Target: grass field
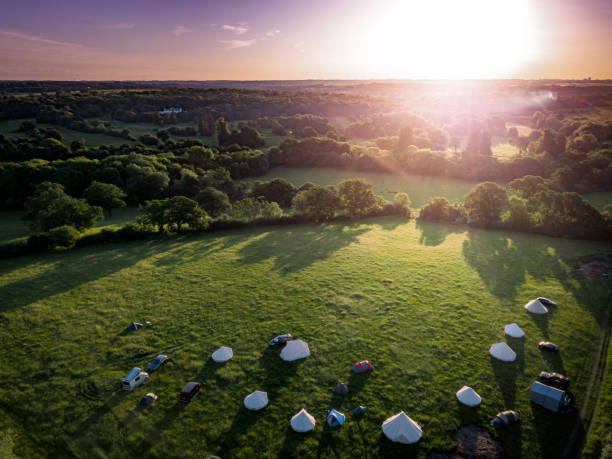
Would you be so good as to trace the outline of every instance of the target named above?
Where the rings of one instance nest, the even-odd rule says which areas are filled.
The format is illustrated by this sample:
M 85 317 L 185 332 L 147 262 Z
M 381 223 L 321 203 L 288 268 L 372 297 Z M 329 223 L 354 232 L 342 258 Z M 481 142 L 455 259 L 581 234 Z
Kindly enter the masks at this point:
M 612 192 L 601 192 L 597 193 L 588 193 L 583 195 L 585 199 L 591 203 L 594 207 L 601 211 L 607 205 L 612 203 Z
M 569 375 L 578 406 L 583 404 L 602 329 L 602 314 L 611 297 L 609 281 L 581 279 L 570 267 L 576 257 L 610 250 L 610 245 L 431 224 L 388 218 L 341 225 L 270 227 L 88 247 L 71 251 L 0 261 L 0 435 L 3 447 L 23 456 L 127 457 L 131 456 L 310 457 L 423 457 L 432 450 L 450 450 L 455 443 L 450 438 L 460 425 L 474 423 L 485 426 L 498 410 L 515 408 L 524 422 L 498 435 L 509 457 L 560 457 L 574 425 L 580 435 L 587 426 L 578 416 L 558 417 L 529 404 L 528 389 L 540 370 L 555 370 Z M 423 439 L 415 446 L 394 445 L 381 434 L 381 421 L 403 409 L 424 429 Z M 134 365 L 145 366 L 157 353 L 168 353 L 173 360 L 134 393 L 123 393 L 119 382 Z M 309 343 L 312 355 L 306 360 L 287 364 L 266 343 L 273 335 L 291 332 Z M 514 364 L 493 361 L 487 352 L 491 343 L 504 341 L 503 325 L 516 321 L 526 333 L 524 340 L 509 340 L 519 356 Z M 556 299 L 561 306 L 545 318 L 536 318 L 523 311 L 523 303 L 540 294 Z M 311 434 L 294 434 L 289 428 L 289 418 L 303 407 L 315 416 L 318 425 Z M 458 405 L 453 394 L 464 384 L 473 386 L 484 398 L 481 407 L 472 410 Z M 264 411 L 252 413 L 243 408 L 241 399 L 255 389 L 268 391 L 271 403 Z M 179 389 L 190 379 L 203 382 L 203 394 L 186 407 L 177 403 Z M 331 406 L 347 413 L 347 424 L 334 431 L 325 426 L 324 415 Z M 219 345 L 233 346 L 235 357 L 226 364 L 214 364 L 209 356 Z M 369 375 L 351 375 L 352 363 L 369 358 L 377 369 Z M 159 395 L 159 401 L 148 411 L 136 409 L 138 399 L 151 390 Z M 559 355 L 540 353 L 535 344 L 547 338 L 562 346 Z M 134 333 L 123 332 L 131 320 L 151 320 L 154 325 Z M 331 393 L 339 380 L 348 383 L 351 391 L 344 399 Z M 370 407 L 362 420 L 356 420 L 349 412 L 359 404 Z
M 23 212 L 19 211 L 17 212 L 0 212 L 0 244 L 18 242 L 25 239 L 33 233 L 27 225 L 21 218 Z M 126 207 L 128 208 L 117 209 L 113 210 L 112 217 L 109 218 L 106 214 L 104 219 L 99 221 L 91 228 L 86 230 L 83 234 L 89 234 L 98 232 L 104 229 L 117 229 L 128 223 L 135 222 L 136 218 L 139 214 L 138 207 Z
M 462 199 L 478 182 L 472 182 L 434 177 L 411 175 L 397 175 L 384 173 L 366 172 L 326 168 L 292 168 L 278 167 L 270 170 L 265 176 L 252 178 L 247 180 L 270 180 L 277 177 L 286 179 L 298 187 L 309 181 L 319 185 L 337 184 L 344 180 L 358 177 L 363 178 L 373 184 L 375 192 L 382 195 L 388 200 L 392 200 L 397 192 L 404 192 L 408 194 L 414 208 L 421 208 L 430 198 L 440 196 L 446 197 L 450 202 L 456 202 Z

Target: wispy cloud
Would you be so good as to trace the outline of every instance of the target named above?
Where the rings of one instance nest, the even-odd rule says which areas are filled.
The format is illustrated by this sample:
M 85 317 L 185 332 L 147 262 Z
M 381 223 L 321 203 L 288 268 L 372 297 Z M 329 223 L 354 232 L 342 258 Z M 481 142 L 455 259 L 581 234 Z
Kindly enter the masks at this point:
M 98 28 L 108 30 L 127 30 L 132 29 L 134 28 L 136 24 L 135 23 L 121 22 L 122 23 L 105 24 L 99 25 Z
M 256 43 L 256 39 L 253 39 L 249 40 L 221 40 L 219 41 L 223 46 L 224 49 L 232 49 L 248 47 L 253 45 Z
M 222 26 L 222 29 L 233 33 L 236 35 L 242 35 L 248 32 L 248 27 L 246 23 L 241 23 L 241 24 L 237 26 L 227 25 L 227 24 Z
M 183 26 L 178 25 L 180 26 L 176 26 L 172 31 L 172 33 L 176 36 L 180 36 L 187 33 L 191 33 L 192 31 L 193 30 Z
M 270 37 L 272 37 L 276 35 L 280 34 L 280 30 L 276 29 L 272 30 L 268 30 L 265 34 L 265 36 Z
M 12 29 L 0 29 L 0 38 L 10 39 L 30 42 L 44 45 L 48 45 L 56 47 L 67 48 L 81 48 L 82 45 L 74 43 L 53 40 Z

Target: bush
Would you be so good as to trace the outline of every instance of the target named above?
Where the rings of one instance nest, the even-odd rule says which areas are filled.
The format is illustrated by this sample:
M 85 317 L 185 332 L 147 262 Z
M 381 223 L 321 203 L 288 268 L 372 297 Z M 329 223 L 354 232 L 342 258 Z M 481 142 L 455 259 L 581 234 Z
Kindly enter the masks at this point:
M 438 197 L 430 199 L 428 203 L 421 208 L 419 215 L 419 219 L 431 221 L 440 221 L 449 222 L 454 220 L 453 218 L 451 221 L 451 206 L 446 198 Z
M 65 249 L 69 249 L 75 246 L 78 239 L 80 235 L 79 231 L 73 227 L 68 225 L 64 225 L 59 227 L 53 228 L 48 232 L 51 243 L 53 248 Z

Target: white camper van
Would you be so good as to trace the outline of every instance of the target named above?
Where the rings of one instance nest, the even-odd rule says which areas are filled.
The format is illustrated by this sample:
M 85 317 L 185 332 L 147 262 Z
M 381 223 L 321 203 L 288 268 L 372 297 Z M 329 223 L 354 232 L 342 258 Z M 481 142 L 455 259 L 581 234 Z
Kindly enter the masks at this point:
M 140 386 L 145 384 L 148 380 L 148 373 L 142 372 L 140 368 L 134 367 L 124 379 L 122 386 L 124 390 L 131 391 Z

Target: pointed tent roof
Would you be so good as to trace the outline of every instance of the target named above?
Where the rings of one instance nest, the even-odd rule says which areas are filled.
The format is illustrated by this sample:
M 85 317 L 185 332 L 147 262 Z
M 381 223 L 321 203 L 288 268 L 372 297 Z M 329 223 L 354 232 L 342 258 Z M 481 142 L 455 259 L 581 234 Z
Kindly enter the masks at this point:
M 406 444 L 410 444 L 418 442 L 422 436 L 422 428 L 402 411 L 401 412 L 385 420 L 382 425 L 382 429 L 387 438 L 395 442 Z
M 297 340 L 288 341 L 286 345 L 283 349 L 280 354 L 281 358 L 286 361 L 291 361 L 308 357 L 310 354 L 309 348 L 307 343 L 301 340 L 297 339 Z
M 244 398 L 244 405 L 247 409 L 252 410 L 259 410 L 267 406 L 269 402 L 267 394 L 268 393 L 257 390 L 252 393 L 248 395 Z
M 232 348 L 227 347 L 225 346 L 221 346 L 220 348 L 215 351 L 212 355 L 212 359 L 216 362 L 225 362 L 229 360 L 233 357 L 233 353 Z
M 506 361 L 514 361 L 516 358 L 516 353 L 504 342 L 496 343 L 491 346 L 489 352 L 492 356 L 499 360 Z
M 531 313 L 538 314 L 544 314 L 548 313 L 548 309 L 537 299 L 535 299 L 530 301 L 524 306 L 527 311 Z
M 506 325 L 504 330 L 505 334 L 511 337 L 516 338 L 521 338 L 525 336 L 525 334 L 521 328 L 515 323 L 511 323 L 513 324 Z
M 342 426 L 344 424 L 345 420 L 345 415 L 342 413 L 334 409 L 331 409 L 328 413 L 327 418 L 327 422 L 330 427 Z
M 314 417 L 309 414 L 305 409 L 301 409 L 300 411 L 291 418 L 290 424 L 294 431 L 299 432 L 307 432 L 313 429 L 316 423 Z
M 480 404 L 482 400 L 479 394 L 470 387 L 464 385 L 456 394 L 457 399 L 463 404 L 471 407 L 476 406 Z

